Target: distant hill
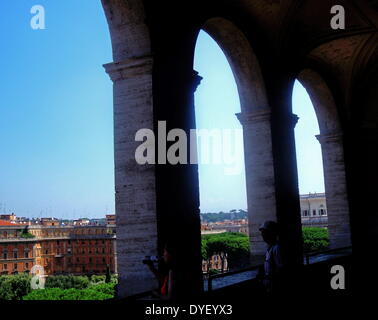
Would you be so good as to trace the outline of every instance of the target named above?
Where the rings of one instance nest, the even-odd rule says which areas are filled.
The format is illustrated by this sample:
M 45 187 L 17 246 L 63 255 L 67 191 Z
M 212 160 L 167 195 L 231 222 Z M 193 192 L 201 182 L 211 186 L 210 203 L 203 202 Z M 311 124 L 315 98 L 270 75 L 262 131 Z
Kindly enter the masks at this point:
M 204 223 L 219 222 L 227 220 L 231 220 L 246 219 L 248 218 L 248 212 L 240 209 L 238 210 L 232 210 L 229 212 L 208 213 L 200 213 L 201 221 L 202 222 Z

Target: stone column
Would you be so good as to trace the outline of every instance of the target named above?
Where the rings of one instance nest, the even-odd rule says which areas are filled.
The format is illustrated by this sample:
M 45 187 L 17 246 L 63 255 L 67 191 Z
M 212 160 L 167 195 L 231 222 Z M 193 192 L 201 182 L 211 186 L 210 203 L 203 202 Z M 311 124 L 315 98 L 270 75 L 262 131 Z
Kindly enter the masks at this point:
M 275 182 L 274 173 L 271 134 L 271 115 L 270 110 L 264 110 L 251 113 L 239 113 L 237 116 L 243 127 L 245 166 L 249 228 L 250 243 L 252 255 L 261 255 L 265 254 L 266 246 L 261 237 L 259 227 L 264 221 L 269 220 L 277 221 L 276 214 Z
M 200 229 L 198 167 L 196 164 L 172 164 L 168 162 L 156 166 L 157 209 L 158 221 L 158 237 L 160 253 L 165 245 L 169 244 L 174 253 L 177 269 L 173 276 L 175 285 L 174 294 L 176 298 L 192 299 L 198 296 L 203 290 L 201 247 L 201 233 Z M 171 129 L 179 128 L 185 131 L 189 137 L 191 129 L 195 128 L 194 97 L 194 92 L 199 84 L 201 77 L 190 66 L 185 68 L 185 73 L 181 65 L 181 59 L 169 68 L 159 69 L 159 65 L 155 65 L 154 74 L 154 109 L 155 119 L 159 121 L 166 121 L 168 133 Z M 175 142 L 167 141 L 166 150 Z M 190 144 L 190 138 L 187 143 Z
M 135 135 L 138 130 L 145 128 L 153 130 L 152 79 L 152 64 L 153 60 L 151 56 L 142 56 L 110 64 L 104 66 L 114 83 L 114 137 L 115 159 L 115 172 L 117 255 L 117 267 L 119 278 L 118 297 L 123 297 L 147 291 L 156 288 L 157 284 L 154 278 L 146 266 L 141 263 L 146 255 L 157 255 L 156 197 L 155 190 L 155 165 L 138 165 L 135 159 L 135 150 L 142 142 L 135 142 Z
M 346 183 L 344 161 L 344 157 L 342 140 L 342 136 L 339 132 L 335 134 L 323 134 L 316 136 L 321 145 L 324 171 L 325 190 L 327 207 L 328 223 L 328 228 L 330 240 L 330 247 L 333 248 L 343 247 L 351 245 L 351 240 L 349 216 L 349 208 Z

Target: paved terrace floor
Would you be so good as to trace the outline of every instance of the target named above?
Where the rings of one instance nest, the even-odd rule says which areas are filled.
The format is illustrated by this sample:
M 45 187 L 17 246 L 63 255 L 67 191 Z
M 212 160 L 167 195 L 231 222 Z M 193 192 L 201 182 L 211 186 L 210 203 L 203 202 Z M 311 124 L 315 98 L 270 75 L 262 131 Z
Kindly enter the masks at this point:
M 216 290 L 219 289 L 240 283 L 250 280 L 255 279 L 259 270 L 255 269 L 257 270 L 252 270 L 230 275 L 225 274 L 223 277 L 215 278 L 212 281 L 212 290 Z M 345 256 L 351 255 L 353 249 L 347 248 L 336 252 L 332 252 L 313 255 L 314 256 L 309 256 L 309 263 L 313 264 L 332 259 Z M 206 278 L 204 281 L 204 290 L 208 292 L 208 281 Z M 304 259 L 304 264 L 306 264 L 306 256 Z

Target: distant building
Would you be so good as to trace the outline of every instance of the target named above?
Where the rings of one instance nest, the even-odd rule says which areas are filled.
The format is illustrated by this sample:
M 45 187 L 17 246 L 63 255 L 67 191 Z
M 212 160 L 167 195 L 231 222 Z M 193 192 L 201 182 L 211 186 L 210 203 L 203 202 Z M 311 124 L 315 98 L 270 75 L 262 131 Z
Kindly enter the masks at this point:
M 17 219 L 16 215 L 13 213 L 11 214 L 1 214 L 0 216 L 0 220 L 7 221 L 15 223 Z
M 13 274 L 23 272 L 29 272 L 34 265 L 41 265 L 47 275 L 62 274 L 105 274 L 108 266 L 112 273 L 116 273 L 116 242 L 115 227 L 107 226 L 67 226 L 55 225 L 55 219 L 44 220 L 44 224 L 27 226 L 12 223 L 8 221 L 0 220 L 0 274 Z
M 226 232 L 239 232 L 248 235 L 248 220 L 246 219 L 241 219 L 239 220 L 227 220 L 219 222 L 210 223 L 202 224 L 201 227 L 201 234 L 210 234 Z
M 60 225 L 60 221 L 58 219 L 54 218 L 41 218 L 40 223 L 42 224 L 40 225 L 47 226 L 58 226 Z
M 102 219 L 90 219 L 90 225 L 101 225 L 105 226 L 107 223 L 106 224 L 106 219 L 104 218 L 100 218 Z
M 328 214 L 327 210 L 325 193 L 310 193 L 308 194 L 300 195 L 300 204 L 302 225 L 307 226 L 328 227 Z
M 208 229 L 210 230 L 205 230 L 201 231 L 201 235 L 219 234 L 227 232 L 229 232 L 225 229 L 218 229 L 214 230 Z
M 204 274 L 208 274 L 211 270 L 216 270 L 220 272 L 225 272 L 229 271 L 228 261 L 227 258 L 227 254 L 221 253 L 219 254 L 215 254 L 212 256 L 207 260 L 203 260 L 202 263 L 202 271 Z
M 0 227 L 11 226 L 11 227 L 16 226 L 18 225 L 14 223 L 9 221 L 10 220 L 2 220 L 1 218 L 0 223 Z
M 110 214 L 112 215 L 106 215 L 106 221 L 107 225 L 116 225 L 116 215 L 114 214 Z
M 90 225 L 90 220 L 88 219 L 77 219 L 79 220 L 74 220 L 73 225 L 78 226 L 86 226 Z

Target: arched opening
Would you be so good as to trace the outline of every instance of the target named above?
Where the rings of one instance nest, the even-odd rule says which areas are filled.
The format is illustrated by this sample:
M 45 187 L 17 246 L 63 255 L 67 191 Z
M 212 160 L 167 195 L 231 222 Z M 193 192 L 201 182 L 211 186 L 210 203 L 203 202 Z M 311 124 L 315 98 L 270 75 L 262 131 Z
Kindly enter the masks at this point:
M 304 253 L 328 249 L 328 233 L 327 200 L 325 195 L 323 165 L 321 147 L 318 140 L 316 138 L 319 134 L 319 127 L 314 108 L 306 90 L 299 81 L 295 81 L 292 98 L 293 98 L 293 113 L 299 118 L 295 128 L 295 137 L 296 153 L 298 172 L 298 181 L 300 204 L 301 219 L 304 243 Z
M 345 247 L 351 245 L 349 218 L 349 207 L 347 195 L 342 138 L 342 132 L 334 99 L 330 90 L 319 74 L 309 69 L 304 69 L 299 75 L 294 87 L 293 106 L 293 112 L 300 116 L 296 131 L 296 137 L 301 207 L 302 224 L 315 227 L 327 228 L 330 248 Z M 301 117 L 304 122 L 301 124 Z
M 246 194 L 248 218 L 248 231 L 250 243 L 250 261 L 258 261 L 265 252 L 266 246 L 261 237 L 259 227 L 264 221 L 271 220 L 276 221 L 276 216 L 273 163 L 270 120 L 270 109 L 267 101 L 264 83 L 258 61 L 252 49 L 248 40 L 240 30 L 231 22 L 222 18 L 213 18 L 204 23 L 203 30 L 210 36 L 206 36 L 209 42 L 212 38 L 220 48 L 227 60 L 232 71 L 239 97 L 239 102 L 237 103 L 236 93 L 233 94 L 235 101 L 234 111 L 241 125 L 243 136 L 245 172 L 245 182 L 243 177 L 239 176 L 239 185 L 244 182 L 246 187 Z M 205 110 L 198 110 L 201 96 L 197 93 L 196 117 L 204 114 Z M 222 112 L 226 115 L 226 119 L 232 119 L 231 109 L 225 108 Z M 217 114 L 216 120 L 221 121 L 222 115 L 218 117 L 217 106 L 212 106 Z M 225 88 L 225 92 L 214 94 L 221 97 L 223 93 L 230 92 L 230 88 Z M 220 72 L 224 73 L 225 67 L 220 70 L 214 70 L 214 73 Z M 203 115 L 211 119 L 212 114 Z M 202 66 L 196 65 L 196 69 Z M 243 192 L 244 188 L 239 191 Z M 222 88 L 222 84 L 218 85 Z
M 198 160 L 200 203 L 203 266 L 202 270 L 205 275 L 243 268 L 249 264 L 248 217 L 242 127 L 236 116 L 240 111 L 240 102 L 236 82 L 230 66 L 223 52 L 216 42 L 206 33 L 201 31 L 197 40 L 194 64 L 194 68 L 202 78 L 201 84 L 195 92 L 195 108 L 198 150 Z

